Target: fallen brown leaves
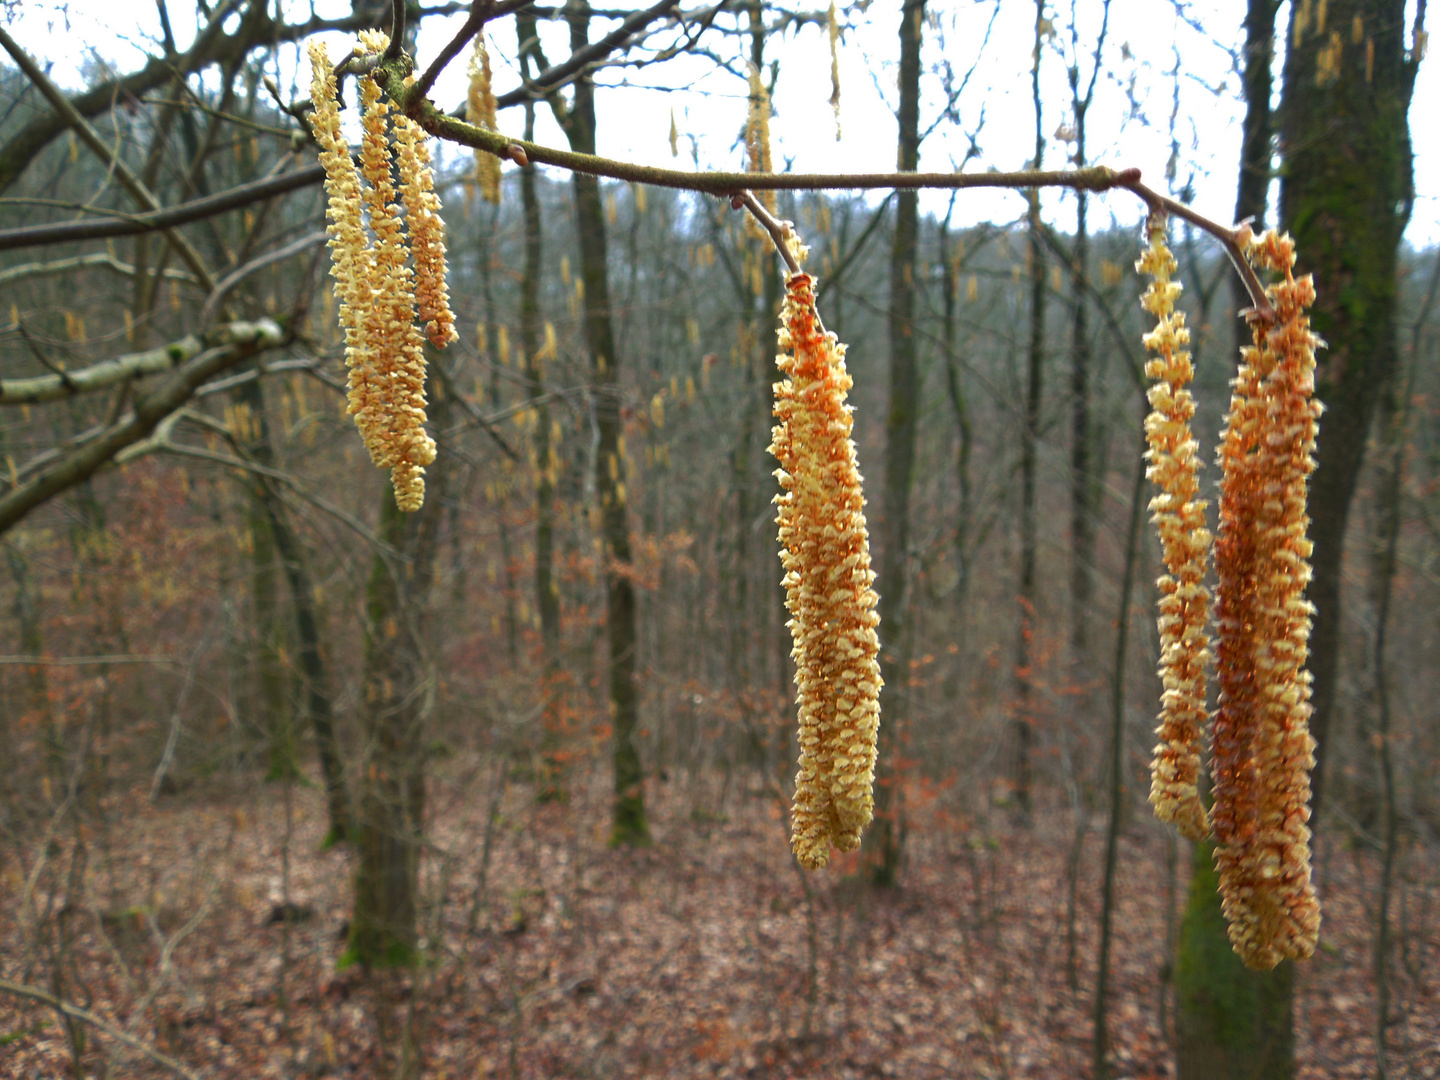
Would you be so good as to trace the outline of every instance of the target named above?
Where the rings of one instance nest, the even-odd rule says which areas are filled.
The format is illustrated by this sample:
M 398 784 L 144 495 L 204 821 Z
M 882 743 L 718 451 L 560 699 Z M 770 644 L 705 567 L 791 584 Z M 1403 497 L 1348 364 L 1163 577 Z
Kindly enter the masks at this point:
M 1098 830 L 1091 829 L 1080 892 L 1078 995 L 1066 983 L 1065 868 L 1073 823 L 1055 820 L 1029 832 L 977 825 L 914 829 L 903 888 L 881 893 L 861 884 L 855 855 L 803 880 L 789 857 L 782 809 L 774 798 L 701 776 L 652 785 L 654 846 L 616 852 L 605 847 L 606 777 L 575 790 L 569 806 L 535 805 L 530 787 L 503 779 L 492 764 L 446 762 L 432 792 L 434 852 L 425 869 L 430 966 L 384 989 L 386 1022 L 412 1018 L 425 1078 L 496 1077 L 1080 1077 L 1088 1074 L 1089 1006 L 1097 920 Z M 281 788 L 260 794 L 190 793 L 152 808 L 135 796 L 107 804 L 103 821 L 85 827 L 86 885 L 79 894 L 36 895 L 41 910 L 69 910 L 70 943 L 60 970 L 65 995 L 209 1077 L 367 1077 L 384 1075 L 377 1031 L 377 987 L 358 971 L 335 972 L 348 905 L 348 856 L 318 851 L 324 812 L 318 791 L 295 789 L 289 845 Z M 1301 1078 L 1362 1076 L 1373 1072 L 1369 912 L 1375 879 L 1374 857 L 1322 845 L 1317 874 L 1328 912 L 1320 951 L 1300 972 L 1297 1018 Z M 1173 1076 L 1162 1011 L 1174 1022 L 1162 977 L 1167 916 L 1165 837 L 1138 817 L 1123 841 L 1111 1025 L 1117 1077 Z M 1415 875 L 1412 935 L 1391 1051 L 1413 1077 L 1440 1077 L 1440 941 L 1435 940 L 1437 858 L 1412 855 Z M 0 874 L 0 974 L 50 988 L 59 942 L 17 906 L 38 852 L 28 851 Z M 68 1075 L 68 1044 L 53 1012 L 0 997 L 0 1078 Z M 92 1032 L 85 1060 L 90 1070 L 135 1078 L 164 1075 L 152 1064 Z M 68 868 L 77 841 L 72 829 L 44 857 Z M 923 812 L 945 817 L 943 796 Z M 37 881 L 66 881 L 42 868 Z

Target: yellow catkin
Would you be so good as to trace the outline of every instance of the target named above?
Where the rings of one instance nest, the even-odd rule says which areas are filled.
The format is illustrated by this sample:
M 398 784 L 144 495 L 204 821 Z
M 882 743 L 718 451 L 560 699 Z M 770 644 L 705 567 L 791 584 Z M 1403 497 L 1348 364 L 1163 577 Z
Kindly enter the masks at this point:
M 311 43 L 313 126 L 326 176 L 332 269 L 345 337 L 349 382 L 347 405 L 374 464 L 390 469 L 397 505 L 404 511 L 417 511 L 424 501 L 423 468 L 435 459 L 435 444 L 425 430 L 425 363 L 420 333 L 415 325 L 416 283 L 391 172 L 389 106 L 373 76 L 358 78 L 363 130 L 360 169 L 355 169 L 341 131 L 336 82 L 323 44 Z M 409 217 L 420 233 L 418 261 L 429 311 L 441 344 L 454 336 L 444 290 L 444 251 L 439 236 L 438 202 L 420 154 L 420 139 L 399 126 L 400 158 L 400 179 L 416 200 Z M 377 53 L 389 42 L 383 33 L 367 31 L 360 34 L 362 52 Z M 363 222 L 367 215 L 373 244 Z M 448 318 L 449 336 L 442 331 Z
M 497 102 L 493 92 L 491 68 L 483 27 L 476 35 L 468 69 L 469 81 L 466 116 L 467 122 L 497 132 Z M 492 204 L 498 204 L 500 200 L 501 164 L 499 157 L 476 148 L 476 179 L 483 197 Z
M 404 510 L 417 510 L 423 499 L 423 466 L 434 459 L 434 445 L 424 430 L 424 357 L 416 325 L 413 274 L 407 263 L 407 253 L 390 166 L 388 107 L 374 78 L 365 75 L 358 80 L 363 114 L 362 172 L 367 182 L 363 195 L 375 241 L 373 272 L 376 287 L 373 306 L 367 318 L 375 345 L 362 387 L 353 385 L 350 407 L 375 464 L 390 468 L 398 505 Z
M 861 485 L 851 433 L 853 420 L 845 399 L 852 382 L 845 368 L 845 347 L 824 331 L 815 307 L 812 277 L 796 272 L 787 281 L 777 364 L 785 379 L 774 386 L 776 424 L 770 449 L 781 465 L 776 474 L 784 491 L 777 497 L 779 536 L 796 671 L 800 756 L 792 809 L 792 845 L 799 864 L 812 870 L 827 865 L 832 845 L 842 851 L 854 850 L 873 815 L 873 786 L 879 719 L 878 621 Z
M 1303 959 L 1314 953 L 1321 914 L 1311 880 L 1308 818 L 1315 741 L 1309 733 L 1311 678 L 1305 667 L 1313 607 L 1303 596 L 1311 574 L 1306 499 L 1321 405 L 1313 400 L 1316 338 L 1305 313 L 1315 296 L 1311 277 L 1294 278 L 1294 241 L 1271 231 L 1246 243 L 1247 258 L 1282 278 L 1265 292 L 1277 315 L 1273 324 L 1255 321 L 1254 345 L 1245 350 L 1222 437 L 1220 523 L 1215 545 L 1218 702 L 1213 728 L 1213 824 L 1223 905 L 1234 950 L 1249 967 L 1264 970 L 1286 958 Z
M 835 120 L 835 137 L 837 142 L 841 140 L 842 134 L 840 114 L 841 100 L 841 91 L 840 72 L 838 60 L 838 46 L 840 35 L 840 30 L 836 4 L 835 0 L 831 0 L 827 14 L 827 33 L 830 55 L 830 69 L 832 84 L 832 93 L 830 98 Z
M 771 112 L 770 99 L 759 70 L 752 67 L 749 77 L 748 108 L 745 139 L 747 155 L 747 172 L 772 172 L 772 164 L 769 127 Z M 746 229 L 756 239 L 768 242 L 769 236 L 750 215 L 746 215 Z M 773 215 L 776 208 L 776 196 L 774 190 L 765 190 L 756 194 L 763 206 Z
M 1190 429 L 1196 406 L 1188 387 L 1194 375 L 1184 314 L 1173 309 L 1182 287 L 1170 279 L 1178 266 L 1166 242 L 1164 216 L 1153 215 L 1149 223 L 1149 244 L 1135 268 L 1154 279 L 1141 299 L 1143 308 L 1158 320 L 1155 330 L 1144 337 L 1145 348 L 1156 355 L 1146 363 L 1145 374 L 1153 382 L 1147 396 L 1153 410 L 1145 421 L 1149 464 L 1146 477 L 1161 490 L 1149 503 L 1167 571 L 1157 582 L 1160 593 L 1158 626 L 1161 645 L 1162 706 L 1153 761 L 1150 801 L 1159 820 L 1173 823 L 1185 837 L 1197 841 L 1209 833 L 1209 821 L 1197 790 L 1206 713 L 1205 665 L 1211 658 L 1207 628 L 1210 595 L 1202 583 L 1211 536 L 1205 527 L 1205 502 L 1198 499 L 1198 445 Z

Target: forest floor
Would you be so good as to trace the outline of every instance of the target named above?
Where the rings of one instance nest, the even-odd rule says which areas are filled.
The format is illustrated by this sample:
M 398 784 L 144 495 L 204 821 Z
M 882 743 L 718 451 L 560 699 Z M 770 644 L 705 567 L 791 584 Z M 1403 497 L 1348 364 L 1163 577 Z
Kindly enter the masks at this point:
M 90 825 L 0 854 L 0 978 L 55 990 L 206 1077 L 380 1077 L 408 1022 L 425 1078 L 698 1077 L 814 1078 L 1089 1077 L 1104 820 L 1094 817 L 1080 850 L 1073 958 L 1067 931 L 1068 870 L 1077 828 L 1070 814 L 1043 813 L 1029 830 L 947 811 L 945 792 L 918 792 L 902 886 L 883 892 L 864 885 L 853 855 L 819 874 L 801 875 L 789 857 L 783 809 L 752 782 L 681 778 L 649 787 L 653 845 L 641 849 L 607 847 L 605 778 L 598 774 L 565 805 L 536 805 L 532 789 L 491 766 L 447 761 L 437 771 L 424 882 L 428 964 L 416 976 L 380 987 L 357 969 L 339 971 L 351 873 L 345 850 L 321 851 L 324 804 L 314 788 L 194 789 L 151 805 L 141 793 L 110 798 Z M 1167 939 L 1183 900 L 1187 850 L 1138 812 L 1121 837 L 1109 1016 L 1116 1077 L 1173 1077 L 1173 996 L 1165 982 Z M 1371 929 L 1378 868 L 1375 855 L 1333 843 L 1318 853 L 1317 874 L 1325 907 L 1323 948 L 1298 973 L 1296 1036 L 1302 1078 L 1368 1077 L 1374 1073 Z M 1412 848 L 1404 861 L 1391 916 L 1405 930 L 1389 1040 L 1393 1076 L 1440 1078 L 1440 857 Z M 0 1077 L 74 1076 L 66 1030 L 49 1008 L 0 993 Z M 109 1034 L 87 1030 L 84 1075 L 139 1078 L 169 1074 Z

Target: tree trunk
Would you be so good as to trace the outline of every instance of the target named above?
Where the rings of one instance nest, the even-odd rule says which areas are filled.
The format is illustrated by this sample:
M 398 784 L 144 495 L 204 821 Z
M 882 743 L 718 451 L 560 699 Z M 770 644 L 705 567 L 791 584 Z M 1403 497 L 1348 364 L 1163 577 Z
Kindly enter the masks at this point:
M 321 633 L 313 584 L 303 548 L 293 531 L 284 505 L 270 480 L 253 474 L 249 482 L 252 528 L 257 537 L 262 531 L 271 551 L 270 559 L 283 569 L 289 588 L 294 613 L 301 681 L 301 723 L 295 723 L 286 702 L 283 734 L 287 758 L 298 771 L 294 741 L 307 724 L 313 730 L 325 788 L 330 825 L 325 841 L 326 847 L 348 839 L 350 814 L 342 761 L 334 729 L 334 711 L 329 677 L 321 648 Z M 276 468 L 277 462 L 264 419 L 264 401 L 258 380 L 243 384 L 243 401 L 259 419 L 257 433 L 246 448 L 247 455 L 264 467 Z M 263 530 L 255 529 L 254 518 L 263 517 Z M 276 765 L 276 750 L 272 747 L 272 776 Z
M 388 483 L 382 496 L 379 537 L 395 554 L 375 553 L 367 586 L 361 709 L 366 744 L 357 833 L 355 897 L 347 959 L 369 969 L 410 966 L 417 960 L 418 870 L 425 806 L 425 722 L 433 693 L 433 670 L 428 654 L 424 609 L 433 579 L 446 484 L 444 447 L 428 472 L 424 507 L 412 514 L 399 511 Z M 447 413 L 440 382 L 431 381 L 435 430 L 445 431 Z
M 1280 211 L 1281 224 L 1294 236 L 1301 265 L 1316 276 L 1317 299 L 1312 311 L 1313 328 L 1330 346 L 1319 358 L 1316 393 L 1327 407 L 1319 431 L 1309 506 L 1314 553 L 1309 597 L 1318 609 L 1311 637 L 1310 670 L 1314 678 L 1312 732 L 1320 745 L 1311 806 L 1318 810 L 1324 791 L 1323 757 L 1335 705 L 1339 658 L 1341 561 L 1347 517 L 1380 389 L 1392 375 L 1396 360 L 1396 253 L 1413 201 L 1412 157 L 1407 118 L 1417 61 L 1406 57 L 1402 0 L 1338 0 L 1328 8 L 1331 25 L 1345 29 L 1335 77 L 1325 82 L 1317 53 L 1334 42 L 1312 28 L 1292 42 L 1286 61 L 1280 123 L 1284 165 Z M 1351 44 L 1356 27 L 1364 40 Z
M 524 239 L 524 258 L 520 287 L 520 333 L 527 393 L 536 416 L 532 429 L 532 461 L 536 506 L 534 589 L 541 628 L 544 704 L 536 797 L 542 801 L 563 801 L 565 797 L 563 741 L 560 694 L 561 605 L 558 586 L 554 577 L 554 502 L 559 459 L 552 444 L 549 409 L 545 402 L 544 361 L 541 355 L 543 323 L 539 303 L 543 247 L 540 205 L 536 181 L 536 165 L 523 167 L 520 177 Z M 526 104 L 525 139 L 533 140 L 534 104 Z M 529 71 L 529 53 L 520 56 L 527 78 Z M 533 18 L 527 28 L 533 33 Z
M 1133 488 L 1120 598 L 1114 661 L 1111 676 L 1111 709 L 1109 777 L 1109 810 L 1102 889 L 1101 928 L 1093 1009 L 1092 1072 L 1093 1080 L 1105 1080 L 1109 1075 L 1108 995 L 1119 838 L 1124 818 L 1125 682 L 1131 595 L 1139 553 L 1139 539 L 1145 488 L 1146 467 L 1142 456 Z
M 1379 392 L 1395 368 L 1396 251 L 1413 197 L 1410 143 L 1406 121 L 1416 66 L 1404 47 L 1404 4 L 1399 0 L 1337 0 L 1328 7 L 1329 31 L 1303 21 L 1310 8 L 1293 9 L 1279 120 L 1283 166 L 1280 219 L 1296 240 L 1301 269 L 1315 275 L 1317 294 L 1311 323 L 1330 348 L 1321 355 L 1316 390 L 1326 409 L 1320 428 L 1309 503 L 1313 574 L 1307 596 L 1316 606 L 1309 669 L 1314 678 L 1311 729 L 1319 745 L 1312 787 L 1312 826 L 1319 820 L 1329 730 L 1335 707 L 1339 657 L 1341 564 L 1347 517 Z M 1179 1080 L 1288 1080 L 1295 1074 L 1293 1017 L 1294 965 L 1286 961 L 1270 973 L 1250 973 L 1230 951 L 1220 908 L 1212 847 L 1196 848 L 1190 896 L 1177 957 L 1177 1063 Z M 1250 97 L 1236 217 L 1262 217 L 1269 170 L 1270 61 L 1276 6 L 1273 0 L 1251 0 L 1246 21 L 1247 43 L 1245 86 Z
M 1293 965 L 1287 961 L 1271 972 L 1255 972 L 1245 967 L 1231 950 L 1218 896 L 1218 879 L 1213 861 L 1213 845 L 1206 843 L 1194 848 L 1190 892 L 1180 931 L 1174 975 L 1176 999 L 1176 1056 L 1178 1080 L 1222 1080 L 1253 1076 L 1260 1080 L 1293 1076 L 1293 1031 L 1286 988 L 1293 983 Z M 1254 219 L 1256 230 L 1263 228 L 1270 171 L 1272 123 L 1270 103 L 1277 0 L 1249 0 L 1245 23 L 1246 41 L 1243 83 L 1247 99 L 1235 220 Z M 1232 276 L 1236 310 L 1249 306 L 1250 298 L 1237 274 Z M 1236 319 L 1236 346 L 1241 349 L 1252 342 L 1247 323 Z
M 259 482 L 248 485 L 249 502 L 245 512 L 251 541 L 250 583 L 255 644 L 253 707 L 259 712 L 257 728 L 268 738 L 266 780 L 292 780 L 300 776 L 294 719 L 291 711 L 284 664 L 285 630 L 279 595 L 280 566 L 272 523 Z M 246 454 L 264 466 L 275 466 L 263 391 L 259 380 L 250 380 L 236 390 L 235 434 Z
M 1267 973 L 1256 973 L 1245 967 L 1230 947 L 1221 906 L 1213 845 L 1207 841 L 1194 847 L 1190 892 L 1182 924 L 1175 968 L 1176 991 L 1177 1075 L 1184 1080 L 1273 1080 L 1294 1077 L 1294 1038 L 1291 1017 L 1295 965 L 1288 961 Z
M 1039 189 L 1030 189 L 1028 220 L 1030 272 L 1030 335 L 1027 359 L 1026 389 L 1021 434 L 1021 501 L 1020 522 L 1021 544 L 1018 592 L 1020 615 L 1015 666 L 1016 692 L 1012 778 L 1016 808 L 1020 820 L 1029 823 L 1032 799 L 1032 756 L 1035 737 L 1033 708 L 1032 635 L 1036 615 L 1037 581 L 1037 458 L 1043 385 L 1044 328 L 1046 293 L 1044 249 Z M 1044 144 L 1039 83 L 1044 2 L 1036 0 L 1036 24 L 1034 57 L 1032 65 L 1032 94 L 1036 120 L 1034 168 L 1041 168 Z
M 1242 147 L 1235 220 L 1253 219 L 1255 232 L 1261 231 L 1265 224 L 1271 172 L 1273 127 L 1271 109 L 1275 25 L 1279 0 L 1248 0 L 1244 26 L 1246 38 L 1242 81 L 1246 105 L 1242 131 Z M 1236 275 L 1231 275 L 1232 291 L 1236 311 L 1246 309 L 1251 302 L 1243 281 Z M 1252 343 L 1248 324 L 1237 318 L 1234 325 L 1236 349 L 1241 351 Z
M 40 607 L 40 590 L 31 573 L 29 561 L 23 550 L 24 536 L 16 533 L 11 543 L 5 545 L 7 562 L 15 584 L 14 611 L 18 626 L 19 651 L 25 655 L 38 657 L 43 654 L 43 634 Z M 56 725 L 55 714 L 50 702 L 49 683 L 45 665 L 37 664 L 24 667 L 24 676 L 27 720 L 38 722 L 42 730 L 47 770 L 54 786 L 63 782 L 65 758 L 63 739 Z M 0 738 L 9 747 L 14 734 L 10 728 L 10 710 L 3 709 L 4 716 L 0 718 Z
M 614 791 L 612 841 L 616 845 L 648 842 L 641 762 L 633 737 L 638 724 L 639 697 L 635 677 L 637 637 L 636 600 L 632 575 L 633 562 L 628 531 L 619 375 L 608 288 L 605 218 L 598 178 L 577 171 L 573 176 L 584 295 L 584 328 L 592 365 L 592 382 L 599 439 L 595 476 L 601 515 L 601 531 L 606 559 L 609 703 L 613 730 Z M 562 126 L 573 151 L 595 154 L 594 82 L 587 74 L 574 81 L 574 99 Z M 588 0 L 569 0 L 565 9 L 570 26 L 572 53 L 587 47 L 590 12 Z
M 902 750 L 908 699 L 908 643 L 911 637 L 904 624 L 908 583 L 909 503 L 916 448 L 919 385 L 916 367 L 916 343 L 914 332 L 918 222 L 918 198 L 914 190 L 896 193 L 896 218 L 892 249 L 888 332 L 891 356 L 886 436 L 885 482 L 880 520 L 879 616 L 883 643 L 880 657 L 883 680 L 878 782 L 875 797 L 875 863 L 872 873 L 875 883 L 893 887 L 898 877 L 906 833 L 903 802 L 897 785 L 903 771 L 897 759 Z M 919 136 L 919 86 L 924 0 L 906 0 L 901 9 L 900 35 L 898 170 L 915 171 L 918 166 Z

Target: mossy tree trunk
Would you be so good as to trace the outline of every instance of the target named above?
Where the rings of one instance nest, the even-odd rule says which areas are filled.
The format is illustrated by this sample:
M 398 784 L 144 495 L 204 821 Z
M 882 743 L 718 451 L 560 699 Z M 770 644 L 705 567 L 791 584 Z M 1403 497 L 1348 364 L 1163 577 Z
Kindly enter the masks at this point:
M 1183 1080 L 1277 1080 L 1294 1076 L 1294 1038 L 1291 1014 L 1295 965 L 1287 960 L 1271 972 L 1257 973 L 1245 967 L 1231 949 L 1221 906 L 1213 843 L 1195 845 L 1190 888 L 1176 959 L 1176 1075 Z
M 1411 152 L 1406 120 L 1417 62 L 1405 49 L 1404 0 L 1336 0 L 1328 6 L 1326 28 L 1304 21 L 1310 6 L 1293 8 L 1278 125 L 1282 163 L 1280 223 L 1295 237 L 1301 268 L 1315 275 L 1318 298 L 1312 310 L 1313 327 L 1330 345 L 1320 356 L 1316 395 L 1324 402 L 1310 500 L 1313 576 L 1307 595 L 1317 607 L 1309 667 L 1314 678 L 1312 730 L 1319 744 L 1312 796 L 1313 826 L 1322 801 L 1325 754 L 1335 708 L 1339 656 L 1341 568 L 1346 521 L 1380 389 L 1391 376 L 1395 361 L 1396 254 L 1413 198 Z M 1177 960 L 1177 1063 L 1179 1080 L 1290 1080 L 1295 1074 L 1293 1015 L 1295 967 L 1288 962 L 1267 973 L 1252 973 L 1229 951 L 1210 845 L 1195 850 L 1191 889 Z M 1263 217 L 1270 153 L 1270 62 L 1277 4 L 1270 0 L 1251 0 L 1247 17 L 1246 90 L 1249 97 L 1237 217 Z
M 1323 755 L 1335 709 L 1341 621 L 1340 595 L 1343 540 L 1349 510 L 1381 388 L 1391 379 L 1396 361 L 1397 250 L 1414 198 L 1412 157 L 1407 118 L 1418 61 L 1405 50 L 1404 0 L 1337 0 L 1329 5 L 1329 23 L 1342 34 L 1292 31 L 1279 120 L 1283 164 L 1280 223 L 1294 236 L 1301 265 L 1316 276 L 1317 299 L 1312 311 L 1313 328 L 1330 346 L 1319 354 L 1316 392 L 1327 408 L 1320 424 L 1310 502 L 1314 578 L 1307 594 L 1318 610 L 1311 638 L 1315 712 L 1310 724 Z M 1314 779 L 1314 806 L 1319 806 L 1324 788 L 1323 759 Z

